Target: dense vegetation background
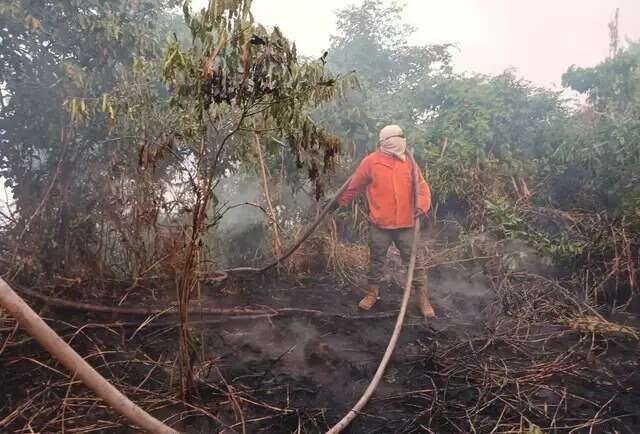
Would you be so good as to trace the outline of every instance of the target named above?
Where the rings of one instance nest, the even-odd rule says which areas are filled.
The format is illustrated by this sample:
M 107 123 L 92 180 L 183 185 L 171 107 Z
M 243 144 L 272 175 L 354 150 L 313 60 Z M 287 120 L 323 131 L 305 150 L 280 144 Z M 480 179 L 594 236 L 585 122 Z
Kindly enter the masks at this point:
M 14 196 L 13 215 L 3 215 L 4 247 L 14 254 L 4 258 L 15 268 L 28 270 L 31 277 L 94 273 L 138 277 L 162 263 L 166 238 L 205 239 L 213 261 L 225 261 L 216 245 L 215 229 L 227 208 L 246 201 L 263 203 L 256 139 L 264 152 L 275 205 L 272 218 L 281 226 L 291 222 L 309 202 L 305 194 L 295 200 L 280 191 L 307 189 L 312 196 L 321 197 L 336 158 L 344 174 L 366 153 L 375 147 L 377 130 L 391 121 L 404 127 L 436 195 L 435 219 L 454 213 L 465 230 L 490 231 L 494 236 L 521 239 L 560 264 L 592 270 L 596 267 L 609 278 L 598 285 L 601 290 L 636 290 L 637 240 L 640 196 L 638 128 L 640 47 L 613 40 L 611 55 L 594 68 L 569 67 L 562 84 L 585 95 L 586 103 L 576 105 L 557 92 L 535 86 L 508 70 L 497 76 L 452 72 L 450 46 L 411 46 L 407 41 L 413 30 L 401 21 L 401 7 L 370 1 L 338 11 L 338 31 L 325 58 L 303 60 L 277 30 L 270 32 L 250 20 L 250 2 L 230 2 L 201 17 L 185 8 L 186 27 L 173 2 L 48 2 L 18 1 L 1 7 L 1 171 Z M 239 227 L 256 231 L 270 221 L 256 208 L 246 204 L 251 221 L 237 221 Z M 541 221 L 541 213 L 568 213 L 564 226 Z

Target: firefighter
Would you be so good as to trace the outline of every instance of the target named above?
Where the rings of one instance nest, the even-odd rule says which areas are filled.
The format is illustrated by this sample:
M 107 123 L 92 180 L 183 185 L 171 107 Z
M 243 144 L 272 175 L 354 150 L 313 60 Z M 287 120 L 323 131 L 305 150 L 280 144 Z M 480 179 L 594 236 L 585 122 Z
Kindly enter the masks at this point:
M 360 193 L 365 193 L 370 211 L 368 283 L 367 294 L 359 303 L 359 307 L 364 310 L 370 310 L 380 298 L 380 285 L 383 274 L 383 269 L 388 249 L 392 243 L 398 248 L 404 265 L 408 267 L 413 239 L 413 229 L 416 217 L 426 216 L 431 206 L 431 193 L 421 171 L 407 151 L 406 139 L 401 128 L 396 125 L 388 125 L 380 131 L 378 149 L 364 158 L 354 174 L 347 189 L 339 196 L 337 206 L 346 207 Z M 413 282 L 413 290 L 417 295 L 418 308 L 425 318 L 435 318 L 435 313 L 428 299 L 424 252 L 424 248 L 419 248 Z M 414 210 L 414 176 L 417 177 L 418 191 Z

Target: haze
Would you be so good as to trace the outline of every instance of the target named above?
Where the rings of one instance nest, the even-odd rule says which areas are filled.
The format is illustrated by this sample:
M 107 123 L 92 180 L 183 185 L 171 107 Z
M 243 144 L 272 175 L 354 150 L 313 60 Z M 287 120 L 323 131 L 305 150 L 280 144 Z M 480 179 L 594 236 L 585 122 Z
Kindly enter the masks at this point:
M 539 85 L 551 86 L 559 85 L 561 74 L 572 64 L 591 67 L 608 55 L 608 24 L 616 9 L 620 7 L 620 37 L 623 42 L 625 38 L 640 39 L 640 0 L 541 0 L 537 1 L 509 0 L 407 0 L 406 20 L 418 29 L 412 41 L 416 44 L 453 43 L 460 49 L 455 55 L 455 65 L 458 71 L 469 71 L 495 74 L 512 67 L 519 69 L 519 74 Z M 266 25 L 279 25 L 287 37 L 296 41 L 301 52 L 312 56 L 319 55 L 329 44 L 329 35 L 336 32 L 334 11 L 347 5 L 360 2 L 340 0 L 310 1 L 289 0 L 254 0 L 254 13 L 257 20 Z M 195 5 L 205 5 L 207 1 L 201 0 Z

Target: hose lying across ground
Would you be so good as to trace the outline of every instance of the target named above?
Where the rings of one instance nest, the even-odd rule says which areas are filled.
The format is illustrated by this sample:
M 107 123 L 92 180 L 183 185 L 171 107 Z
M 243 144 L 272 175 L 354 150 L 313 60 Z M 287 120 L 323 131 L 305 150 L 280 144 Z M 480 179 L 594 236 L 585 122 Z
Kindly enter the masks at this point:
M 370 383 L 361 397 L 350 411 L 336 424 L 325 434 L 337 434 L 342 432 L 357 416 L 360 411 L 366 405 L 378 386 L 387 365 L 395 349 L 403 324 L 410 296 L 415 268 L 417 252 L 417 246 L 420 233 L 420 219 L 415 211 L 417 210 L 417 202 L 419 187 L 418 183 L 417 166 L 410 152 L 406 153 L 412 164 L 413 204 L 412 210 L 416 216 L 414 219 L 414 228 L 410 259 L 408 266 L 403 296 L 401 306 L 393 332 L 381 361 Z
M 117 389 L 92 367 L 35 313 L 24 301 L 19 295 L 15 293 L 7 283 L 0 279 L 0 305 L 12 315 L 23 329 L 31 335 L 52 355 L 57 359 L 86 385 L 115 410 L 134 424 L 151 433 L 168 434 L 177 434 L 178 432 L 155 418 L 140 408 Z
M 357 416 L 360 411 L 367 403 L 375 391 L 390 359 L 395 349 L 403 324 L 411 291 L 413 276 L 415 268 L 417 247 L 417 242 L 419 237 L 420 225 L 419 219 L 416 219 L 414 229 L 414 237 L 411 251 L 411 255 L 401 306 L 392 335 L 382 359 L 369 385 L 361 397 L 351 410 L 335 425 L 326 434 L 336 434 L 342 432 Z
M 99 373 L 94 369 L 40 318 L 8 284 L 0 278 L 0 305 L 16 318 L 20 326 L 32 336 L 49 352 L 115 410 L 136 425 L 151 433 L 169 434 L 178 433 L 140 408 L 112 385 Z M 417 245 L 421 223 L 416 217 L 414 228 L 414 236 L 402 302 L 394 330 L 384 355 L 372 380 L 362 396 L 351 410 L 333 427 L 327 433 L 336 434 L 345 429 L 357 416 L 359 411 L 365 406 L 377 387 L 396 345 L 403 323 L 410 295 L 416 259 Z M 229 273 L 250 272 L 262 273 L 276 266 L 293 254 L 314 231 L 336 203 L 339 197 L 347 188 L 351 179 L 350 177 L 338 190 L 331 201 L 325 205 L 315 220 L 291 247 L 275 260 L 260 268 L 243 267 L 225 270 L 219 274 L 219 280 L 225 280 Z M 83 308 L 89 310 L 130 314 L 154 314 L 164 312 L 155 310 L 102 306 L 56 299 L 42 295 L 30 290 L 23 290 L 28 294 L 47 302 L 73 308 Z M 241 315 L 262 314 L 266 312 L 247 309 L 205 309 L 207 313 Z M 413 163 L 414 209 L 417 192 L 417 179 L 415 171 L 415 163 L 411 157 Z

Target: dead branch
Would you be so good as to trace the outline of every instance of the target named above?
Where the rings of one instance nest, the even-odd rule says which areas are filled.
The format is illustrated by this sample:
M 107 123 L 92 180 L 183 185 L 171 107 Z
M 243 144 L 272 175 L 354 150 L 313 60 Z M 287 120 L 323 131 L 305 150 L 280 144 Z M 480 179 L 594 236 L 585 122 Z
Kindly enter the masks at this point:
M 395 316 L 397 312 L 392 312 L 351 316 L 343 314 L 326 312 L 318 310 L 298 308 L 278 308 L 266 307 L 262 310 L 249 307 L 227 308 L 216 308 L 203 306 L 190 309 L 190 313 L 237 317 L 249 319 L 294 315 L 301 315 L 339 318 L 349 320 L 380 319 Z M 110 306 L 72 301 L 43 295 L 31 289 L 19 288 L 19 291 L 29 296 L 42 301 L 51 306 L 83 311 L 129 315 L 145 315 L 175 314 L 178 306 L 170 306 L 164 309 L 151 309 Z M 219 320 L 205 320 L 201 321 L 190 321 L 190 324 L 201 324 L 214 323 Z M 130 325 L 139 323 L 116 323 L 112 325 Z M 172 322 L 165 325 L 173 325 Z
M 262 147 L 257 133 L 254 132 L 254 141 L 259 160 L 263 184 L 263 190 L 268 209 L 273 232 L 274 249 L 274 253 L 278 258 L 281 254 L 282 245 L 279 234 L 276 214 L 271 199 L 268 182 L 267 173 L 262 151 Z

